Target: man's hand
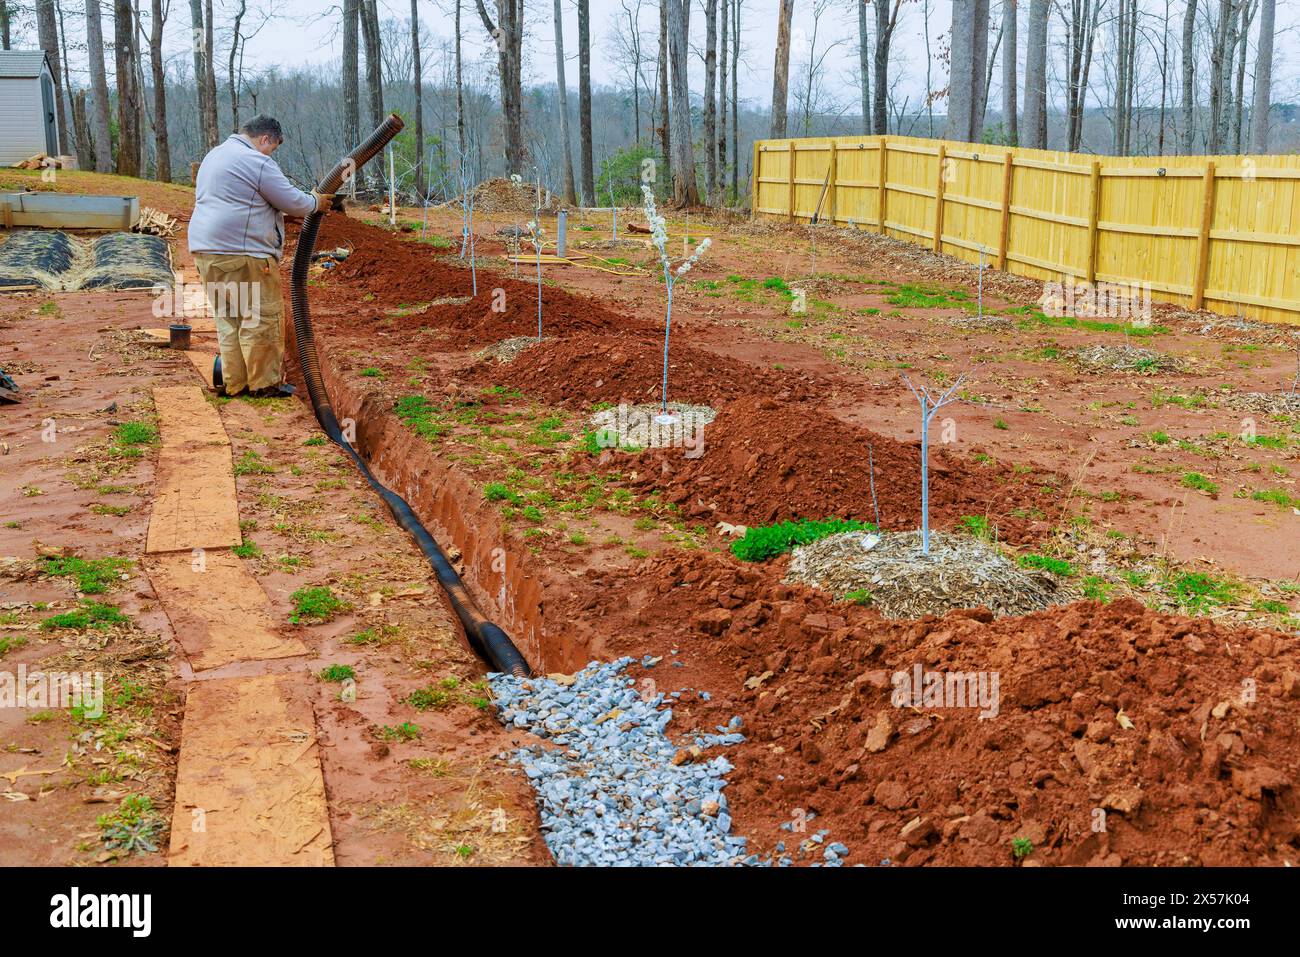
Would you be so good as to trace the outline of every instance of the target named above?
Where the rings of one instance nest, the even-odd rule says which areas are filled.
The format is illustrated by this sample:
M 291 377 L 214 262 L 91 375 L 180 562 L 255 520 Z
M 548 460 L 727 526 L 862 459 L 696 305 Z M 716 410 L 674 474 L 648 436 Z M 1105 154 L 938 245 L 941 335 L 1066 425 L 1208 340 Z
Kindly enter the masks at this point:
M 317 202 L 317 211 L 324 211 L 328 209 L 336 211 L 342 211 L 343 207 L 343 196 L 340 194 L 322 193 L 314 189 L 311 192 Z

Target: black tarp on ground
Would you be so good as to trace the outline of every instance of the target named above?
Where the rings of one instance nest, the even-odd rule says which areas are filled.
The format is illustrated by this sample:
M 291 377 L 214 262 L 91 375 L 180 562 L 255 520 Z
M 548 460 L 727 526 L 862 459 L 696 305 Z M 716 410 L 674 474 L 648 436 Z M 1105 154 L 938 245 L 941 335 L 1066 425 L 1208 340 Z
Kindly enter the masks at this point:
M 173 281 L 170 254 L 166 240 L 155 235 L 127 233 L 111 233 L 96 239 L 93 244 L 93 266 L 80 284 L 80 288 L 107 288 L 112 289 L 149 288 L 157 285 L 170 286 Z
M 170 251 L 165 238 L 146 234 L 111 233 L 92 240 L 73 237 L 61 231 L 23 230 L 10 233 L 0 244 L 0 288 L 34 286 L 54 290 L 147 288 L 173 285 Z
M 61 231 L 31 231 L 13 231 L 0 246 L 0 288 L 37 285 L 48 288 L 48 283 L 37 274 L 61 275 L 71 268 L 74 258 L 73 239 Z

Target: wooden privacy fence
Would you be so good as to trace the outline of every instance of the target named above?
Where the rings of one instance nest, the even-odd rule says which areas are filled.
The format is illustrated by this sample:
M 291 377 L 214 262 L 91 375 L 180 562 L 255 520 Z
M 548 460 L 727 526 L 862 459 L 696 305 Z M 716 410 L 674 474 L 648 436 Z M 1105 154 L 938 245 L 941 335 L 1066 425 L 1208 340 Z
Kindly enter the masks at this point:
M 867 228 L 975 262 L 981 254 L 998 268 L 1029 277 L 1146 286 L 1154 299 L 1264 320 L 1300 324 L 1300 156 L 1248 156 L 1110 157 L 902 137 L 867 136 L 758 141 L 754 144 L 752 214 Z

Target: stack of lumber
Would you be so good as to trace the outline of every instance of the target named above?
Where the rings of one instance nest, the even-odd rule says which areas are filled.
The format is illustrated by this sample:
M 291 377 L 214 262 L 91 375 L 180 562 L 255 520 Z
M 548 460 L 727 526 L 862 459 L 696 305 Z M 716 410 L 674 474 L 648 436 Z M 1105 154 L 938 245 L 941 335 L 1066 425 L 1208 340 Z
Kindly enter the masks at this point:
M 11 164 L 11 168 L 26 169 L 32 170 L 49 168 L 56 169 L 76 169 L 77 165 L 75 157 L 65 155 L 51 156 L 43 152 Z
M 144 206 L 140 207 L 140 218 L 135 228 L 135 232 L 146 233 L 166 237 L 171 237 L 175 235 L 179 226 L 178 220 L 162 211 L 151 207 Z

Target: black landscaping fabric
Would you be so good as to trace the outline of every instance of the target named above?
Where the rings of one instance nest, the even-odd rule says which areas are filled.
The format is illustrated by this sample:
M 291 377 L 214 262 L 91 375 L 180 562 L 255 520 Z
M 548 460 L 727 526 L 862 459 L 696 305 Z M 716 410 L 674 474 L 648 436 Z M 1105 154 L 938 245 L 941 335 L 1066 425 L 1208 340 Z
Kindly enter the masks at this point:
M 18 231 L 10 234 L 0 246 L 0 288 L 18 286 L 47 285 L 35 275 L 39 272 L 57 275 L 67 271 L 73 263 L 73 248 L 71 238 L 61 231 Z
M 93 245 L 93 266 L 80 288 L 104 288 L 115 289 L 148 288 L 159 285 L 168 286 L 172 285 L 172 268 L 167 241 L 155 235 L 127 233 L 112 233 L 96 239 Z
M 129 289 L 171 285 L 173 281 L 170 252 L 165 238 L 146 234 L 112 233 L 90 240 L 76 239 L 61 231 L 23 230 L 10 233 L 0 244 L 0 288 L 36 286 L 48 289 Z M 77 244 L 89 246 L 90 263 L 83 276 L 70 274 L 78 254 Z

